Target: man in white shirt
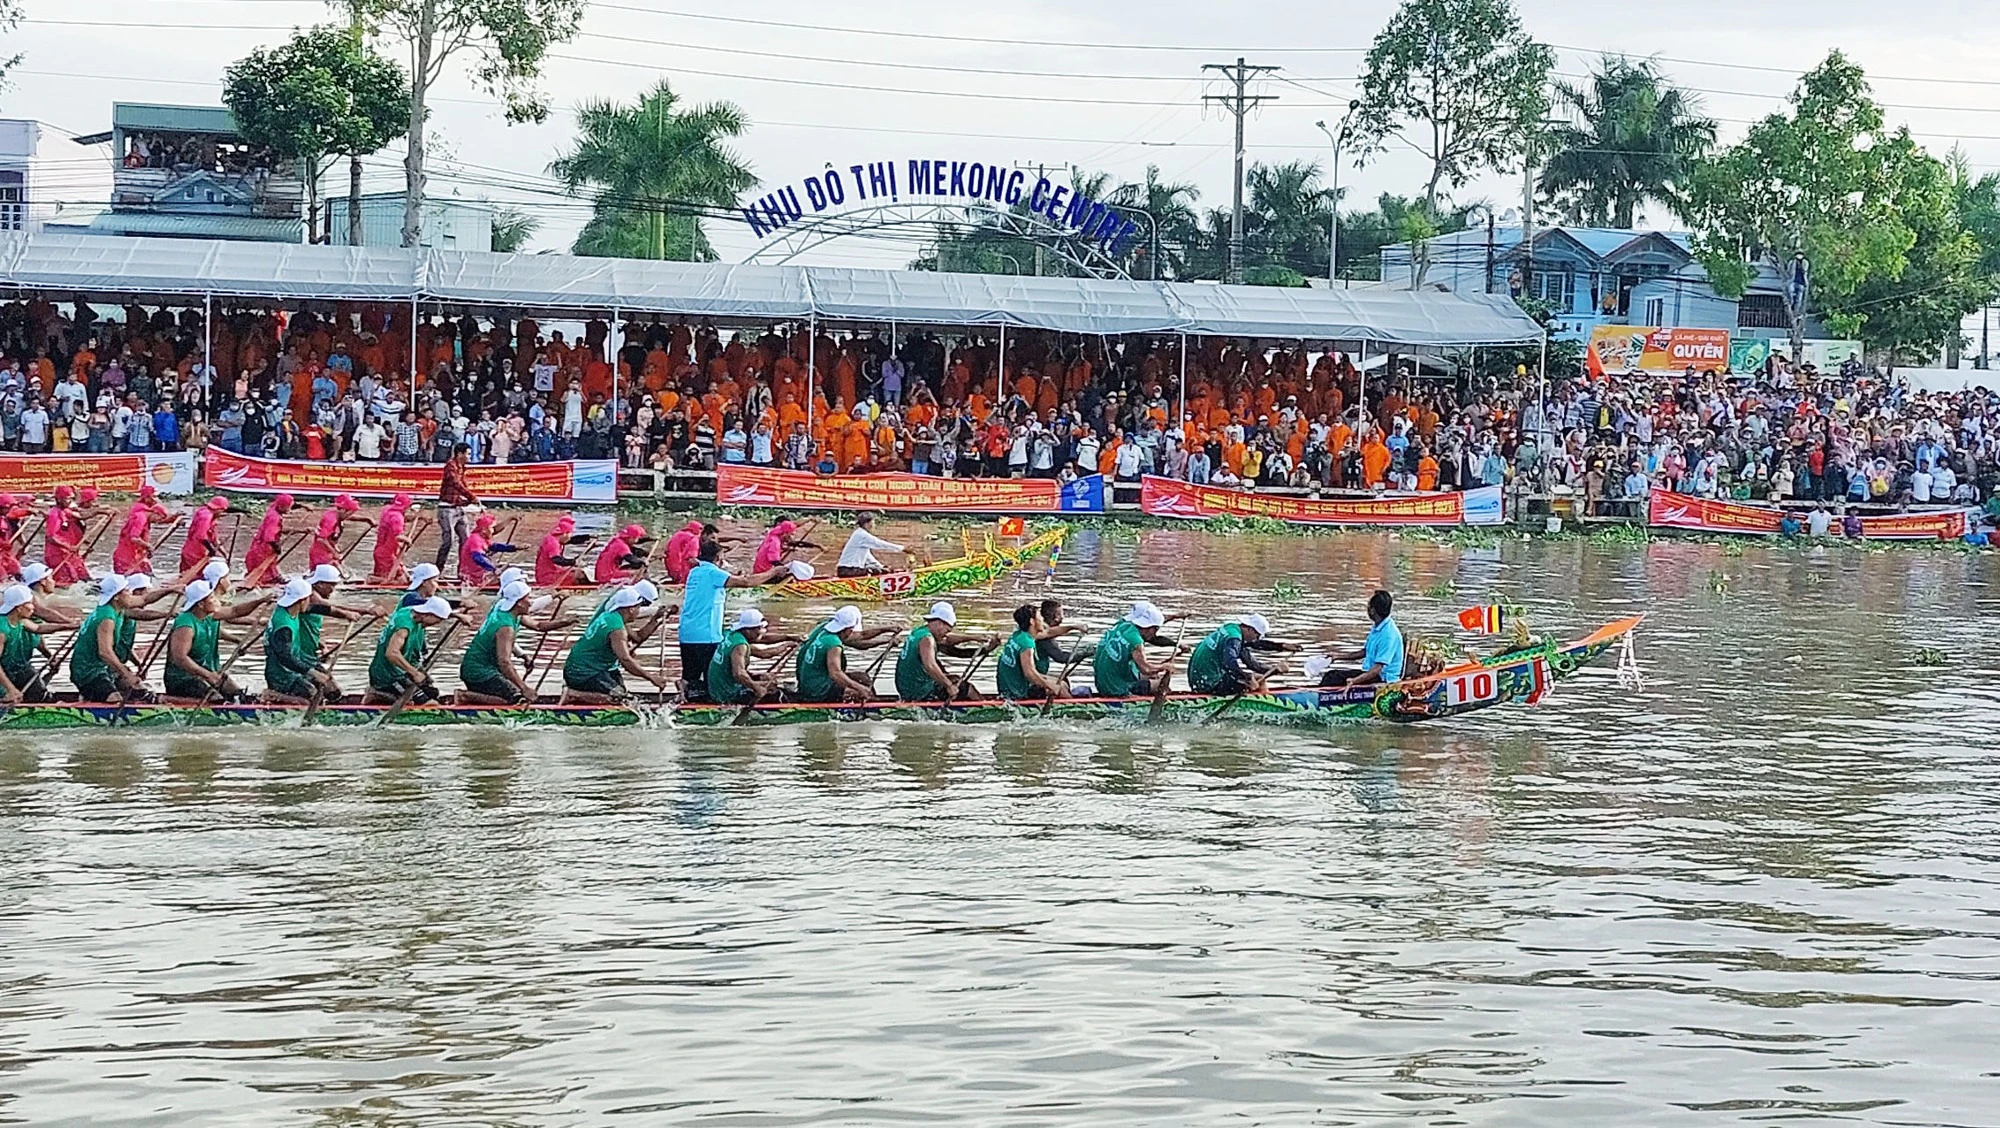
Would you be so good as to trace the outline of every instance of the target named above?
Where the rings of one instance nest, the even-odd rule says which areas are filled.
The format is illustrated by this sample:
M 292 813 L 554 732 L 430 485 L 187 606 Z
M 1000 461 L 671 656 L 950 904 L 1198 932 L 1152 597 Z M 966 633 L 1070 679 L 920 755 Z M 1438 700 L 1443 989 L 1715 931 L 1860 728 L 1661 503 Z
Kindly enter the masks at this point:
M 1928 504 L 1932 501 L 1933 485 L 1933 475 L 1920 463 L 1912 473 L 1910 477 L 1912 502 L 1916 504 Z
M 907 547 L 878 538 L 871 532 L 877 516 L 873 511 L 865 511 L 857 515 L 857 526 L 845 544 L 838 560 L 836 574 L 841 577 L 852 577 L 884 574 L 889 570 L 873 556 L 874 551 L 894 552 L 907 555 Z
M 38 399 L 30 399 L 21 416 L 21 431 L 24 452 L 41 454 L 49 449 L 50 416 Z

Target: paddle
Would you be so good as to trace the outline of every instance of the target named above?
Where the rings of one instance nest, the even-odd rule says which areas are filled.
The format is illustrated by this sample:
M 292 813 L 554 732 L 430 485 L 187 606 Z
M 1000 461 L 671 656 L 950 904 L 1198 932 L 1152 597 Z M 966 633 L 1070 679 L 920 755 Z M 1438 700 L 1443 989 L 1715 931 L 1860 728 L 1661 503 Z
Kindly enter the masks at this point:
M 147 554 L 147 559 L 149 563 L 152 556 L 172 535 L 179 526 L 181 521 L 181 517 L 176 517 L 174 521 L 170 523 L 168 528 L 156 539 L 149 543 Z
M 953 700 L 964 699 L 969 692 L 976 693 L 976 689 L 970 680 L 989 656 L 996 652 L 997 648 L 983 649 L 970 660 L 963 675 L 958 680 L 958 690 Z
M 767 678 L 777 671 L 799 649 L 800 643 L 794 642 L 789 648 L 774 659 L 766 668 L 763 676 Z M 761 695 L 741 707 L 730 722 L 731 727 L 742 724 L 756 707 L 764 701 Z
M 419 680 L 413 679 L 392 705 L 375 721 L 375 727 L 386 726 L 407 707 L 421 686 Z M 456 632 L 462 621 L 455 619 L 449 623 L 430 653 L 419 668 L 420 672 L 427 675 L 431 667 L 443 652 L 452 635 Z
M 239 510 L 231 515 L 234 519 L 230 536 L 223 553 L 223 559 L 227 561 L 233 559 L 234 552 L 247 515 L 244 511 Z
M 72 631 L 69 639 L 56 653 L 45 668 L 31 677 L 26 685 L 20 686 L 24 702 L 35 686 L 46 682 L 52 675 L 54 670 L 67 655 L 77 636 L 80 632 L 80 628 Z M 0 719 L 4 719 L 15 706 L 11 703 L 0 705 Z
M 871 699 L 875 696 L 877 675 L 890 656 L 898 652 L 899 648 L 897 642 L 893 639 L 885 645 L 883 651 L 871 665 L 866 673 L 864 679 L 869 688 Z M 902 632 L 898 632 L 899 638 Z
M 1086 655 L 1087 651 L 1079 641 L 1068 663 L 1055 680 L 1058 685 L 1066 683 L 1070 674 L 1080 663 Z M 1041 716 L 1045 717 L 1050 714 L 1057 700 L 1056 696 L 1052 690 L 1041 711 Z
M 552 632 L 540 632 L 535 649 L 531 653 L 527 663 L 527 667 L 523 674 L 524 682 L 527 675 L 533 674 L 548 640 Z M 559 615 L 568 597 L 566 593 L 556 597 L 548 612 L 548 619 L 554 619 Z M 527 702 L 527 704 L 534 704 L 538 702 L 539 683 L 536 688 L 536 698 Z
M 348 631 L 327 654 L 322 661 L 330 677 L 340 653 L 350 641 L 364 629 L 383 618 L 382 612 L 376 611 L 364 616 L 353 623 Z M 317 685 L 310 696 L 303 722 L 310 723 L 324 704 L 324 688 Z
M 1163 676 L 1161 687 L 1156 693 L 1148 711 L 1147 724 L 1156 723 L 1163 716 L 1168 690 L 1169 680 Z M 1175 639 L 1173 652 L 1165 662 L 1170 673 L 1173 660 L 1178 654 L 1187 630 L 1188 619 L 1184 618 Z
M 557 660 L 563 652 L 564 648 L 558 647 L 556 654 L 551 656 L 549 663 L 542 670 L 534 686 L 533 701 L 539 703 L 541 696 L 541 691 L 550 671 L 562 664 Z M 579 638 L 587 626 L 587 621 L 577 624 L 574 632 Z M 547 641 L 546 633 L 538 643 L 535 655 L 539 657 L 541 645 Z M 532 668 L 534 660 L 531 656 L 530 664 Z
M 116 522 L 115 517 L 107 516 L 104 522 L 90 540 L 81 546 L 77 555 L 80 560 L 86 560 L 104 535 Z
M 198 710 L 206 707 L 215 697 L 225 683 L 229 671 L 254 643 L 263 637 L 263 631 L 253 630 L 246 635 L 232 654 L 217 670 L 217 680 L 197 703 L 194 709 Z

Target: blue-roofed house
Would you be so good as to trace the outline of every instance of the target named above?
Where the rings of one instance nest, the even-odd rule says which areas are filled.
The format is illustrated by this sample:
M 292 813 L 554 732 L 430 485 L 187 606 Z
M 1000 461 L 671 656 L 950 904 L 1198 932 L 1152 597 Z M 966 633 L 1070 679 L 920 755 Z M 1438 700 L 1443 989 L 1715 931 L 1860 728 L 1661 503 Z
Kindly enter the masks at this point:
M 303 239 L 304 182 L 297 162 L 278 159 L 242 140 L 231 112 L 224 107 L 114 103 L 109 131 L 73 139 L 81 145 L 108 145 L 113 166 L 110 208 L 86 220 L 47 224 L 48 230 L 79 234 L 193 238 L 297 243 Z
M 1423 286 L 1460 292 L 1478 291 L 1526 296 L 1549 303 L 1558 338 L 1583 341 L 1597 324 L 1728 329 L 1738 337 L 1785 336 L 1788 330 L 1781 281 L 1775 271 L 1761 271 L 1740 301 L 1717 295 L 1690 249 L 1691 238 L 1686 233 L 1569 227 L 1537 228 L 1531 245 L 1523 241 L 1521 227 L 1481 226 L 1427 240 Z M 1409 287 L 1413 268 L 1411 243 L 1382 248 L 1383 284 Z M 1808 324 L 1807 337 L 1824 336 L 1821 326 Z

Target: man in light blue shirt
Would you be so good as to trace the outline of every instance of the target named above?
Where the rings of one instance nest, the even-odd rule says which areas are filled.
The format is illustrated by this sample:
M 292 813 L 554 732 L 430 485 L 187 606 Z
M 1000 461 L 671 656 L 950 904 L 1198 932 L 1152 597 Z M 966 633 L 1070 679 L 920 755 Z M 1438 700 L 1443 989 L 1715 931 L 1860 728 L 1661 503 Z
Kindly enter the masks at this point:
M 1328 687 L 1359 687 L 1390 683 L 1402 680 L 1406 648 L 1400 630 L 1392 619 L 1393 599 L 1387 590 L 1376 590 L 1370 598 L 1366 607 L 1373 625 L 1367 636 L 1364 647 L 1358 652 L 1351 651 L 1345 656 L 1350 659 L 1358 656 L 1362 664 L 1361 668 L 1336 668 L 1325 673 L 1321 685 Z
M 704 702 L 708 700 L 706 679 L 710 661 L 723 639 L 727 589 L 756 586 L 776 581 L 791 574 L 787 566 L 781 565 L 759 575 L 747 577 L 733 575 L 720 566 L 721 545 L 716 539 L 704 538 L 699 547 L 699 563 L 688 573 L 677 627 L 682 667 L 682 691 L 685 702 Z

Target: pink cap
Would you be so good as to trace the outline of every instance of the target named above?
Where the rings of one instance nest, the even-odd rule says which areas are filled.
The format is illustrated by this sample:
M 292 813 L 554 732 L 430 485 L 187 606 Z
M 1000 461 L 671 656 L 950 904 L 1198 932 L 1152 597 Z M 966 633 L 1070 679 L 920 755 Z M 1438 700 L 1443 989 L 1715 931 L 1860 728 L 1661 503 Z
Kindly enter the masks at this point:
M 360 507 L 358 502 L 350 494 L 341 494 L 335 500 L 334 504 L 336 509 L 346 512 L 357 512 Z

